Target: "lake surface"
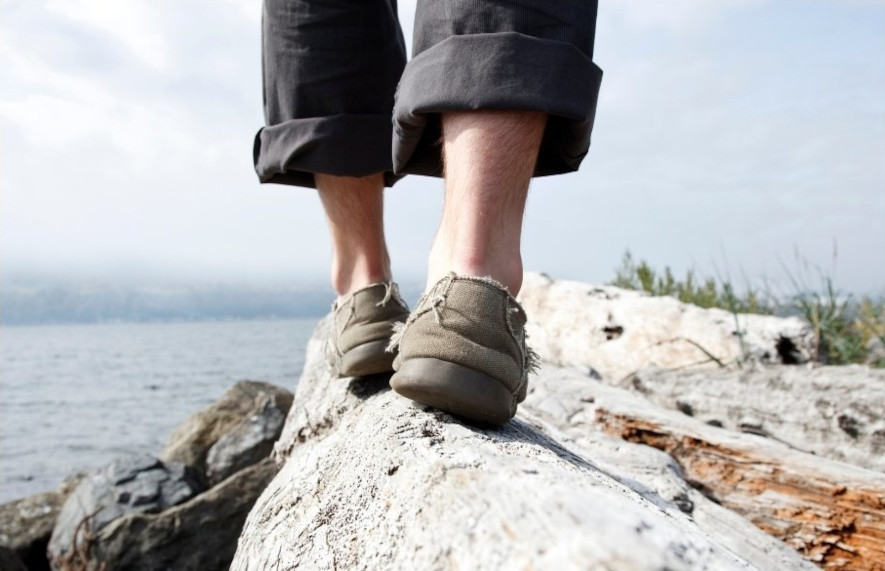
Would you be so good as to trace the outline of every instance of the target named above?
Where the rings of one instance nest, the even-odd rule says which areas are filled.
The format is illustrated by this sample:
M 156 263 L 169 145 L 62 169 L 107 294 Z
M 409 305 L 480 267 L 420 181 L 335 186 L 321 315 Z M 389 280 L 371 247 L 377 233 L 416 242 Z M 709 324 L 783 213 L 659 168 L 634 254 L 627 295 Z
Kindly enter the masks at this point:
M 100 466 L 117 456 L 141 453 L 159 454 L 174 428 L 193 413 L 211 403 L 238 380 L 262 380 L 293 390 L 303 367 L 304 349 L 318 318 L 265 321 L 243 321 L 0 327 L 0 502 L 55 488 L 70 472 Z

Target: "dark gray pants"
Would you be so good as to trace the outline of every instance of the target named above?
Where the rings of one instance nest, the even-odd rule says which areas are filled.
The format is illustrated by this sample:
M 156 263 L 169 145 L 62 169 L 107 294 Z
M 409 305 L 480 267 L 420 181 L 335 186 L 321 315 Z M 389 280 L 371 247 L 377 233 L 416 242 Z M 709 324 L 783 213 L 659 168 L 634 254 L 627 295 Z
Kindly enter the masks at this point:
M 263 71 L 266 126 L 257 133 L 254 148 L 255 169 L 261 181 L 314 187 L 314 172 L 358 177 L 383 170 L 387 186 L 405 174 L 442 175 L 439 114 L 448 111 L 491 109 L 541 111 L 550 114 L 534 174 L 538 176 L 575 171 L 588 150 L 602 71 L 592 62 L 597 6 L 597 0 L 418 0 L 412 58 L 407 64 L 405 47 L 397 16 L 396 0 L 265 0 L 263 14 Z

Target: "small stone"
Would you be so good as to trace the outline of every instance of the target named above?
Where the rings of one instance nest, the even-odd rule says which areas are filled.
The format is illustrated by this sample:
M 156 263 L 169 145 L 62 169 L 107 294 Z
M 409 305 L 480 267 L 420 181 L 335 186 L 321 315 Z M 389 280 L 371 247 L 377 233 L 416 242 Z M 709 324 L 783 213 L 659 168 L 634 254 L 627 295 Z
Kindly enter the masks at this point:
M 259 426 L 263 423 L 266 427 L 243 427 L 254 414 L 268 415 L 267 407 L 275 409 L 284 420 L 291 406 L 293 397 L 289 391 L 271 384 L 257 381 L 240 381 L 208 407 L 196 413 L 175 430 L 160 458 L 165 461 L 180 462 L 196 470 L 202 479 L 209 481 L 207 459 L 209 452 L 224 436 L 234 431 L 239 434 L 227 437 L 221 448 L 226 448 L 229 457 L 222 462 L 241 469 L 244 457 L 254 463 L 267 455 L 264 450 L 267 446 L 266 441 L 260 434 L 264 431 L 276 432 L 275 420 L 269 419 L 258 421 Z M 243 441 L 255 438 L 257 433 L 259 438 L 254 443 L 262 452 L 247 452 Z M 213 470 L 213 481 L 219 481 L 222 471 L 227 476 L 232 468 L 216 466 Z
M 206 476 L 211 484 L 218 483 L 236 472 L 269 456 L 273 448 L 273 444 L 279 437 L 285 421 L 287 410 L 279 407 L 277 401 L 270 394 L 261 397 L 255 411 L 217 440 L 209 450 L 206 459 Z
M 78 525 L 84 520 L 88 522 L 88 531 L 94 535 L 116 520 L 128 514 L 158 512 L 188 499 L 203 490 L 197 478 L 182 466 L 171 463 L 166 464 L 149 455 L 115 460 L 82 480 L 67 499 L 61 509 L 49 540 L 48 553 L 50 560 L 60 560 L 68 556 L 73 549 Z
M 684 493 L 679 493 L 671 500 L 682 512 L 691 515 L 694 509 L 694 504 L 690 498 Z
M 69 478 L 55 491 L 40 493 L 0 505 L 0 545 L 12 550 L 28 569 L 48 569 L 46 549 L 56 519 L 66 499 L 82 478 L 80 473 Z M 0 565 L 0 569 L 8 569 L 4 565 Z

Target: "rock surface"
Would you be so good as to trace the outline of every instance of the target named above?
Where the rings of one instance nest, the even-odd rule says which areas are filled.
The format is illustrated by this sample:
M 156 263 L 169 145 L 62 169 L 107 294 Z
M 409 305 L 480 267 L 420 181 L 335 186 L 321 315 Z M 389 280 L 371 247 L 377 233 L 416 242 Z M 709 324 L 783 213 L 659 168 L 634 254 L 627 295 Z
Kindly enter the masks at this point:
M 65 481 L 57 490 L 38 494 L 0 505 L 0 546 L 10 549 L 29 570 L 49 569 L 46 553 L 47 546 L 56 520 L 66 499 L 79 482 L 82 476 L 76 476 Z M 7 569 L 1 565 L 0 569 Z
M 250 508 L 276 472 L 276 465 L 268 458 L 240 471 L 218 485 L 186 502 L 156 514 L 146 513 L 131 514 L 116 520 L 96 534 L 90 559 L 88 570 L 100 570 L 103 562 L 107 562 L 107 570 L 118 569 L 151 571 L 161 569 L 174 569 L 178 571 L 207 571 L 228 569 L 235 550 L 237 537 Z
M 235 466 L 245 465 L 243 460 L 248 457 L 256 460 L 272 448 L 273 442 L 280 433 L 266 429 L 272 425 L 274 416 L 285 417 L 292 403 L 292 395 L 289 391 L 267 383 L 255 381 L 240 381 L 208 407 L 195 414 L 175 430 L 161 456 L 164 461 L 181 462 L 195 469 L 208 482 L 210 470 L 216 482 L 231 474 Z M 211 468 L 206 465 L 207 456 L 220 439 L 234 430 L 239 435 L 227 437 L 215 454 L 215 458 L 219 463 Z M 253 421 L 254 415 L 259 415 L 263 420 Z M 269 435 L 269 439 L 255 438 L 262 435 Z M 250 452 L 249 445 L 258 449 Z M 271 409 L 275 409 L 279 414 L 274 413 Z
M 752 367 L 741 370 L 671 371 L 655 368 L 643 370 L 615 384 L 644 396 L 655 404 L 731 430 L 761 435 L 784 443 L 796 449 L 885 473 L 885 370 L 854 365 L 850 366 Z
M 528 275 L 521 299 L 534 323 L 530 342 L 545 359 L 515 420 L 499 430 L 479 428 L 405 400 L 388 390 L 388 376 L 338 380 L 328 376 L 322 349 L 328 323 L 322 320 L 309 344 L 295 407 L 289 392 L 257 381 L 240 383 L 177 430 L 161 460 L 148 458 L 112 465 L 83 480 L 64 504 L 50 545 L 55 569 L 221 570 L 232 569 L 352 568 L 357 569 L 559 568 L 568 569 L 794 569 L 885 570 L 885 372 L 862 367 L 818 367 L 775 364 L 807 361 L 814 352 L 810 328 L 798 320 L 739 315 L 740 337 L 732 314 L 688 306 L 675 300 Z M 19 546 L 44 533 L 43 498 L 30 498 L 13 512 L 0 507 L 0 538 L 15 537 Z M 20 569 L 17 553 L 0 544 L 0 569 Z M 23 515 L 13 526 L 5 522 L 11 513 Z
M 353 568 L 357 569 L 396 568 L 448 569 L 461 568 L 761 569 L 815 568 L 792 548 L 717 502 L 717 497 L 688 478 L 676 458 L 651 447 L 623 441 L 614 429 L 604 435 L 605 417 L 595 403 L 605 393 L 659 410 L 639 395 L 608 386 L 578 370 L 544 365 L 516 419 L 499 430 L 482 429 L 462 424 L 446 414 L 412 404 L 387 389 L 387 377 L 334 381 L 326 375 L 321 346 L 325 326 L 322 322 L 309 345 L 305 370 L 275 455 L 283 467 L 256 503 L 244 527 L 232 569 Z M 875 485 L 881 475 L 836 462 L 841 474 Z M 733 433 L 740 442 L 755 444 L 758 436 Z M 670 413 L 711 429 L 715 429 L 678 413 Z M 792 451 L 775 441 L 764 444 Z
M 216 441 L 208 451 L 206 461 L 206 475 L 211 485 L 216 484 L 242 469 L 256 463 L 269 456 L 282 430 L 292 400 L 290 394 L 285 408 L 280 408 L 273 395 L 267 393 L 258 397 L 256 410 Z
M 645 293 L 608 286 L 595 286 L 584 283 L 551 279 L 543 274 L 528 273 L 518 297 L 529 317 L 527 329 L 531 345 L 544 361 L 562 366 L 590 366 L 603 377 L 617 380 L 652 364 L 664 368 L 716 368 L 721 364 L 731 364 L 741 359 L 767 363 L 805 363 L 815 354 L 813 330 L 801 319 L 745 314 L 734 315 L 721 309 L 705 309 L 667 297 L 655 297 Z
M 527 409 L 557 425 L 577 440 L 580 448 L 594 454 L 594 460 L 605 462 L 598 440 L 586 440 L 587 436 L 599 430 L 623 440 L 648 445 L 669 453 L 678 465 L 682 481 L 700 494 L 744 517 L 794 548 L 811 561 L 831 569 L 879 569 L 885 562 L 885 475 L 799 451 L 773 439 L 715 427 L 679 412 L 658 407 L 638 394 L 611 387 L 576 370 L 547 367 L 535 379 L 534 386 L 525 404 Z M 634 470 L 632 462 L 619 459 L 607 465 L 615 472 L 626 470 L 624 474 L 653 488 L 666 497 L 674 495 Z M 688 495 L 694 505 L 693 516 L 699 522 L 709 504 L 696 502 L 697 495 Z
M 49 542 L 48 553 L 50 563 L 54 569 L 67 569 L 85 561 L 83 554 L 88 552 L 94 536 L 112 522 L 128 514 L 157 512 L 185 501 L 197 494 L 201 489 L 199 482 L 183 463 L 163 462 L 148 455 L 117 460 L 86 477 L 81 481 L 66 500 L 57 519 Z
M 262 382 L 239 382 L 216 402 L 193 416 L 176 431 L 161 460 L 148 456 L 118 460 L 84 478 L 66 501 L 55 522 L 48 548 L 49 563 L 57 570 L 80 569 L 94 571 L 118 569 L 147 570 L 165 569 L 211 571 L 227 569 L 233 556 L 237 538 L 247 514 L 255 500 L 276 472 L 276 465 L 268 458 L 292 401 L 292 394 L 285 390 Z M 213 486 L 204 492 L 206 481 Z

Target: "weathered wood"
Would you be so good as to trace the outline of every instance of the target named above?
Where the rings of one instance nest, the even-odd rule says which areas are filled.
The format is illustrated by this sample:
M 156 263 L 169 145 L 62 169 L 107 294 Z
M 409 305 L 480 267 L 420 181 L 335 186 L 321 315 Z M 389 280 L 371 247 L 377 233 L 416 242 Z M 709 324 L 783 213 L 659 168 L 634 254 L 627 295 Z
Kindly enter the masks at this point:
M 745 346 L 735 334 L 734 317 L 717 310 L 703 310 L 670 299 L 528 275 L 521 297 L 530 317 L 530 331 L 537 350 L 550 362 L 584 367 L 559 374 L 554 385 L 544 374 L 537 377 L 526 407 L 534 412 L 557 411 L 544 417 L 579 442 L 587 440 L 586 431 L 595 423 L 604 423 L 612 436 L 654 446 L 673 455 L 693 485 L 776 536 L 784 539 L 811 560 L 835 568 L 884 568 L 885 550 L 882 474 L 860 471 L 822 456 L 882 471 L 885 466 L 885 372 L 858 366 L 846 367 L 777 366 L 736 369 L 733 365 L 743 352 L 756 362 L 773 361 L 787 348 L 793 360 L 803 361 L 813 350 L 807 326 L 797 320 L 737 315 Z M 599 386 L 594 379 L 629 390 L 633 395 Z M 691 339 L 694 343 L 665 343 L 667 338 Z M 703 439 L 685 432 L 690 428 L 701 431 Z M 716 360 L 733 364 L 727 370 L 717 365 Z M 707 425 L 706 421 L 732 430 L 720 430 Z M 723 470 L 738 481 L 738 486 L 725 477 Z M 697 346 L 718 357 L 714 361 Z M 705 438 L 719 438 L 708 445 Z
M 879 570 L 885 568 L 885 475 L 798 451 L 778 442 L 756 435 L 737 433 L 711 426 L 675 412 L 663 410 L 613 393 L 606 386 L 594 403 L 595 421 L 609 433 L 630 442 L 646 444 L 667 452 L 679 462 L 686 479 L 712 499 L 747 518 L 762 529 L 786 542 L 812 561 L 830 569 Z
M 671 371 L 658 368 L 645 369 L 615 384 L 645 397 L 657 405 L 686 414 L 707 423 L 715 423 L 731 430 L 760 434 L 782 442 L 797 449 L 882 472 L 885 468 L 885 369 L 874 369 L 864 366 L 804 366 L 749 367 L 741 370 Z
M 520 415 L 530 415 L 554 426 L 564 434 L 563 443 L 592 459 L 595 465 L 622 481 L 629 481 L 634 489 L 646 488 L 645 494 L 652 501 L 658 498 L 677 506 L 691 517 L 698 526 L 747 560 L 757 568 L 778 570 L 802 568 L 802 563 L 797 562 L 798 554 L 777 538 L 767 534 L 750 533 L 747 528 L 759 529 L 745 518 L 711 499 L 688 481 L 682 468 L 669 454 L 646 445 L 631 443 L 602 431 L 596 421 L 597 406 L 610 406 L 613 401 L 630 410 L 642 410 L 650 404 L 641 396 L 608 386 L 577 368 L 562 368 L 544 365 L 538 374 L 532 377 L 528 398 L 521 407 Z

